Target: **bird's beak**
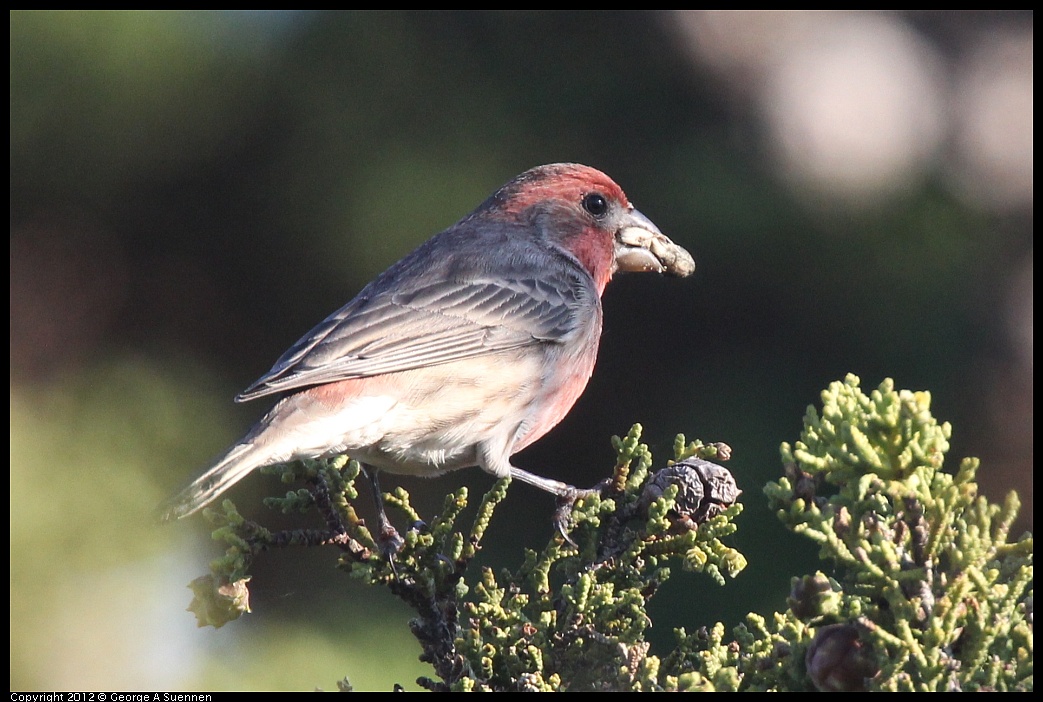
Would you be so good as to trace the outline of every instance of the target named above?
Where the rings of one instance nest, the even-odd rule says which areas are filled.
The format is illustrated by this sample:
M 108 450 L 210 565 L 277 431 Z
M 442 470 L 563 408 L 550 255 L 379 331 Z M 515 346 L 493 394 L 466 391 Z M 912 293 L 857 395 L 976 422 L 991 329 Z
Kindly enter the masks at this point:
M 696 270 L 693 257 L 682 247 L 674 243 L 667 237 L 646 217 L 635 209 L 628 213 L 616 234 L 615 245 L 615 259 L 617 270 L 625 272 L 657 272 L 679 277 L 686 277 Z

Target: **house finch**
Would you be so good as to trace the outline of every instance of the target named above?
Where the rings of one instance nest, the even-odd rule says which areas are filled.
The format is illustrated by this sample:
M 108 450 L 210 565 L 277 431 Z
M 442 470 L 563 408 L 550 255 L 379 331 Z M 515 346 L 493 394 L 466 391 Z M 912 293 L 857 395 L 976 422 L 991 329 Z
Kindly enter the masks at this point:
M 581 491 L 512 466 L 511 456 L 543 436 L 563 419 L 584 389 L 594 369 L 602 326 L 601 293 L 616 271 L 653 271 L 685 277 L 694 271 L 694 260 L 631 205 L 618 185 L 600 171 L 574 163 L 534 167 L 503 186 L 470 214 L 396 263 L 291 347 L 266 374 L 236 397 L 237 402 L 285 392 L 275 406 L 211 468 L 163 507 L 165 520 L 196 513 L 257 467 L 305 459 L 347 454 L 375 472 L 432 476 L 475 465 L 498 477 L 510 476 L 567 499 Z M 381 511 L 382 528 L 391 529 Z

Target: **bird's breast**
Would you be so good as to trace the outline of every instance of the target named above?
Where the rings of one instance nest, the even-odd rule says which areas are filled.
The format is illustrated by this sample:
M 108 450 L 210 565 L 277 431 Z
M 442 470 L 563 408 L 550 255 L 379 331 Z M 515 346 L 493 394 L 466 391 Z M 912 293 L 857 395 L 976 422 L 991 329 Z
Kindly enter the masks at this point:
M 340 381 L 306 389 L 281 401 L 266 419 L 267 435 L 285 440 L 286 451 L 273 450 L 282 460 L 347 453 L 359 461 L 392 473 L 431 476 L 476 465 L 479 445 L 507 446 L 512 455 L 550 431 L 567 414 L 587 385 L 596 360 L 602 318 L 598 307 L 564 342 L 536 344 L 453 362 L 377 376 Z

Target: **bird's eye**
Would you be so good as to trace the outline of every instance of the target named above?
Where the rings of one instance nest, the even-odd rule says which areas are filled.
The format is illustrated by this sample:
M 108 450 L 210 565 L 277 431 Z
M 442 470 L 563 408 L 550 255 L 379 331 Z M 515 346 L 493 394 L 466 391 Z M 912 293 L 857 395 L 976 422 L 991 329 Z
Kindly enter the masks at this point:
M 601 193 L 593 192 L 584 196 L 582 200 L 582 205 L 585 210 L 596 218 L 601 218 L 606 214 L 609 208 L 607 199 Z

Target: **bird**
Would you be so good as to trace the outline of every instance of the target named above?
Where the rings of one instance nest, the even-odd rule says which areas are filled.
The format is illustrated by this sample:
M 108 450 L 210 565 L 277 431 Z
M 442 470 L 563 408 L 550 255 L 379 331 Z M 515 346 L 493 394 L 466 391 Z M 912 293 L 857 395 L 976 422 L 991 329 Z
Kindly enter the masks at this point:
M 695 270 L 694 258 L 633 207 L 618 184 L 596 168 L 569 162 L 533 167 L 506 183 L 463 219 L 426 241 L 364 287 L 355 298 L 326 318 L 287 350 L 268 372 L 234 398 L 239 403 L 279 395 L 273 407 L 206 471 L 159 509 L 163 520 L 181 519 L 199 511 L 253 471 L 264 466 L 347 454 L 365 467 L 372 478 L 383 533 L 393 542 L 397 536 L 383 512 L 377 476 L 380 472 L 431 477 L 475 466 L 498 478 L 512 477 L 569 501 L 586 492 L 513 466 L 511 457 L 549 432 L 567 415 L 587 385 L 595 367 L 603 321 L 601 296 L 614 273 L 651 271 L 684 278 Z

